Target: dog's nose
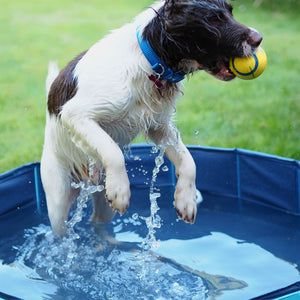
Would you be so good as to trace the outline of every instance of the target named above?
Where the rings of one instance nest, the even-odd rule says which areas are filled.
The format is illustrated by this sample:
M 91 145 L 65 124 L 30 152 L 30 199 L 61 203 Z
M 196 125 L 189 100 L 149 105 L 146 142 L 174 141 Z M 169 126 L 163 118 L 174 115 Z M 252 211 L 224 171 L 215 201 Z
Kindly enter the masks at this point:
M 254 47 L 258 47 L 261 43 L 263 39 L 263 38 L 259 33 L 258 31 L 251 29 L 251 31 L 249 35 L 248 42 L 250 45 Z

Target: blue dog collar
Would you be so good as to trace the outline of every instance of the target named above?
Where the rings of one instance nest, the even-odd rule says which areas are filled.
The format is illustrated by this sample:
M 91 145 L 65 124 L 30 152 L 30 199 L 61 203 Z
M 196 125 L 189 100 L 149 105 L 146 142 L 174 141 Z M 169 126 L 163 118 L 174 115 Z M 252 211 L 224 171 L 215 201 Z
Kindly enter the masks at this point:
M 137 30 L 137 39 L 141 49 L 144 55 L 147 59 L 151 65 L 153 71 L 160 77 L 172 83 L 176 83 L 184 79 L 184 78 L 186 74 L 185 72 L 175 72 L 164 63 L 161 60 L 154 51 L 150 45 L 147 40 L 143 39 L 140 31 L 140 27 L 138 25 Z

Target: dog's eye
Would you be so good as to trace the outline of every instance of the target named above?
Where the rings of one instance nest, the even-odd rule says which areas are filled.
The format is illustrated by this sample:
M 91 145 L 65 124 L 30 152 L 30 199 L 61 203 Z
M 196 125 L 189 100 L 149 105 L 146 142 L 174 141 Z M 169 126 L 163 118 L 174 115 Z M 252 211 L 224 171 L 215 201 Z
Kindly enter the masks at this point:
M 215 14 L 209 18 L 211 22 L 221 22 L 226 20 L 226 17 L 224 13 L 223 12 L 219 12 Z
M 223 12 L 219 12 L 218 15 L 218 19 L 222 21 L 226 19 L 226 17 L 224 13 Z

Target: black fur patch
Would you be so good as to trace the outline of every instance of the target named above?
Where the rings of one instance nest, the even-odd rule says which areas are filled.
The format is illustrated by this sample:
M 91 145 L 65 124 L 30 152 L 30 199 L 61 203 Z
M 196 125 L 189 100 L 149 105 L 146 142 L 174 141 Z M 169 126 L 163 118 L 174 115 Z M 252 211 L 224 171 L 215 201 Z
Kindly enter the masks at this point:
M 63 105 L 69 100 L 74 97 L 77 91 L 77 78 L 73 76 L 74 70 L 77 64 L 84 55 L 85 55 L 86 51 L 79 55 L 68 64 L 65 68 L 61 70 L 59 74 L 52 84 L 48 96 L 48 102 L 47 104 L 49 113 L 54 114 L 58 116 L 60 112 Z
M 246 26 L 236 21 L 233 17 L 231 4 L 224 0 L 166 0 L 165 4 L 156 13 L 156 17 L 146 26 L 142 37 L 147 40 L 160 58 L 175 71 L 180 71 L 180 61 L 184 59 L 195 60 L 208 71 L 216 74 L 220 71 L 219 64 L 228 65 L 229 57 L 234 56 L 243 56 L 243 49 L 242 44 L 251 33 L 250 29 Z

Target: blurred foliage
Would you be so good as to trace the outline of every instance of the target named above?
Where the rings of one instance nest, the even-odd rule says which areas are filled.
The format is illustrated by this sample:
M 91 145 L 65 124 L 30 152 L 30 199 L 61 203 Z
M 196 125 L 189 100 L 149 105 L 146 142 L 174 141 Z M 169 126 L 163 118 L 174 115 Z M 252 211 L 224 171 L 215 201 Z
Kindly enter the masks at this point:
M 300 12 L 300 0 L 251 0 L 253 2 L 253 6 L 255 7 L 259 7 L 265 9 L 269 9 L 273 11 L 280 11 L 282 12 L 295 14 Z M 244 0 L 246 1 L 240 1 L 243 2 L 247 2 L 250 0 Z

